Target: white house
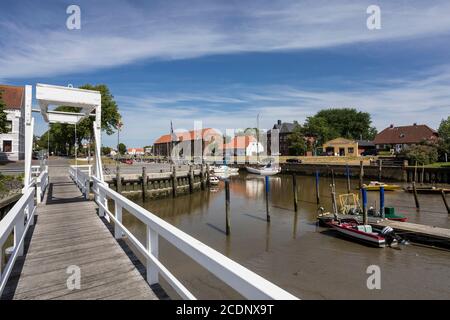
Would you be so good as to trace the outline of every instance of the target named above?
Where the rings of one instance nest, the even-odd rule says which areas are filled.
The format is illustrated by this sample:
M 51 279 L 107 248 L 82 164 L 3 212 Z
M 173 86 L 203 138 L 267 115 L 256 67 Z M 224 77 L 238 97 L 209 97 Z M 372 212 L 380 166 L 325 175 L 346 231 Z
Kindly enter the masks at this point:
M 141 156 L 145 154 L 145 152 L 143 148 L 128 148 L 127 150 L 127 154 L 130 155 L 137 156 Z
M 256 138 L 252 136 L 235 136 L 230 142 L 225 145 L 225 151 L 227 155 L 231 156 L 235 155 L 236 156 L 250 156 L 260 154 L 264 152 L 264 148 L 261 142 L 257 142 Z
M 7 118 L 9 131 L 8 133 L 0 134 L 0 160 L 6 160 L 15 161 L 24 159 L 25 141 L 24 136 L 25 132 L 24 119 L 24 106 L 25 88 L 23 87 L 4 85 L 0 85 L 1 98 L 6 106 L 5 111 Z

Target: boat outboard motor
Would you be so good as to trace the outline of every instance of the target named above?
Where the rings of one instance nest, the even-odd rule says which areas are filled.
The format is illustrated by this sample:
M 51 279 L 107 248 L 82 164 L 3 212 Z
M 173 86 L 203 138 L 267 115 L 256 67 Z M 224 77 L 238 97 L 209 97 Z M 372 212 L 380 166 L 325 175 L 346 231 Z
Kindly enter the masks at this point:
M 384 236 L 386 240 L 386 243 L 390 246 L 394 241 L 395 240 L 399 242 L 402 240 L 395 232 L 393 228 L 389 226 L 385 226 L 381 231 L 380 234 Z

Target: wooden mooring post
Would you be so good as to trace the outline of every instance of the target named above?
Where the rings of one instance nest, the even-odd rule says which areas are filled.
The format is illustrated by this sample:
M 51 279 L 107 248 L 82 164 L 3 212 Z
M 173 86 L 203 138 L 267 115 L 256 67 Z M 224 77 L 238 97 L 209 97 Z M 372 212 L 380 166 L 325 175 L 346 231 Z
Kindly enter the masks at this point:
M 363 186 L 364 172 L 364 163 L 362 159 L 360 162 L 359 182 L 359 187 L 361 190 Z
M 225 200 L 226 226 L 226 234 L 227 236 L 230 235 L 230 195 L 229 180 L 227 179 L 225 179 Z
M 193 193 L 194 191 L 194 170 L 192 165 L 190 165 L 189 168 L 188 177 L 189 189 L 190 193 Z
M 378 172 L 378 181 L 382 181 L 382 159 L 377 160 L 379 161 Z
M 420 206 L 417 193 L 416 184 L 414 180 L 412 183 L 413 192 L 416 208 L 419 209 L 420 207 Z
M 292 175 L 293 187 L 293 191 L 294 207 L 294 211 L 297 212 L 298 210 L 298 200 L 297 187 L 296 176 L 294 172 Z
M 172 176 L 171 175 L 172 181 L 172 191 L 173 197 L 176 197 L 177 195 L 177 187 L 178 185 L 176 165 L 173 165 Z
M 448 203 L 447 202 L 445 192 L 443 188 L 441 191 L 442 198 L 445 206 L 447 210 L 447 213 L 450 214 L 450 208 Z
M 316 196 L 316 200 L 317 204 L 320 204 L 320 200 L 319 185 L 319 172 L 317 169 L 315 172 L 315 182 Z
M 206 189 L 205 171 L 205 166 L 203 163 L 201 166 L 200 178 L 201 184 L 201 189 L 204 190 Z
M 366 225 L 368 224 L 368 216 L 367 199 L 367 192 L 366 188 L 361 188 L 362 197 L 363 211 L 363 224 Z
M 116 191 L 119 193 L 121 193 L 122 187 L 120 172 L 120 167 L 121 166 L 117 165 L 116 170 Z
M 146 166 L 142 167 L 141 185 L 142 193 L 142 198 L 144 202 L 146 199 L 147 181 Z
M 265 176 L 265 193 L 266 211 L 266 218 L 267 222 L 270 222 L 269 202 L 269 191 L 270 187 L 269 182 L 269 177 L 267 176 Z
M 351 188 L 350 173 L 350 169 L 348 164 L 346 164 L 346 169 L 347 185 L 347 193 L 351 193 Z

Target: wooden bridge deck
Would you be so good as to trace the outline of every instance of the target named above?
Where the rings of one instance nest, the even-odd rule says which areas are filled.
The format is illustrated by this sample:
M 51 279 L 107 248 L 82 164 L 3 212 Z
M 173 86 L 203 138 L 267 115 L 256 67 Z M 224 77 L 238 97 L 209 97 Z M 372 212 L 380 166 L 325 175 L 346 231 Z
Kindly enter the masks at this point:
M 124 242 L 115 240 L 106 224 L 96 214 L 97 205 L 92 201 L 87 201 L 83 199 L 80 192 L 69 177 L 56 177 L 51 179 L 47 195 L 42 204 L 38 205 L 36 223 L 29 232 L 25 249 L 25 255 L 17 260 L 13 271 L 1 299 L 152 299 L 167 298 L 159 286 L 148 286 L 143 274 L 145 269 Z M 70 266 L 78 266 L 80 270 L 80 289 L 68 290 L 67 282 L 72 273 L 67 273 Z

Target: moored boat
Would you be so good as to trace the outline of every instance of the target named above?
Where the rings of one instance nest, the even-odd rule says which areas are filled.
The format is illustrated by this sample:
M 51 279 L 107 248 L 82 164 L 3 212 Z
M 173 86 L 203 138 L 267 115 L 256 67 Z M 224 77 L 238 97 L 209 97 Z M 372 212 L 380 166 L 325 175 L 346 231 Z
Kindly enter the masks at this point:
M 366 225 L 360 224 L 355 220 L 350 219 L 346 219 L 340 220 L 332 219 L 325 223 L 329 227 L 343 235 L 351 239 L 356 241 L 365 243 L 377 247 L 384 247 L 387 245 L 395 245 L 398 243 L 397 238 L 391 227 L 384 227 L 381 231 L 376 230 L 370 225 Z
M 384 190 L 387 191 L 392 191 L 399 190 L 402 188 L 398 185 L 394 184 L 388 184 L 381 182 L 376 181 L 372 181 L 368 184 L 364 184 L 363 187 L 368 191 L 379 191 L 380 189 L 380 187 L 384 187 Z
M 275 175 L 281 172 L 281 168 L 279 166 L 275 166 L 271 164 L 273 163 L 270 163 L 265 166 L 257 168 L 248 166 L 246 168 L 249 173 L 258 174 L 258 175 L 267 176 Z
M 238 173 L 239 169 L 237 168 L 233 168 L 226 165 L 222 165 L 218 166 L 212 167 L 212 171 L 216 174 L 223 174 L 234 173 Z
M 219 179 L 217 176 L 211 175 L 209 178 L 209 184 L 212 185 L 218 185 L 220 180 Z

